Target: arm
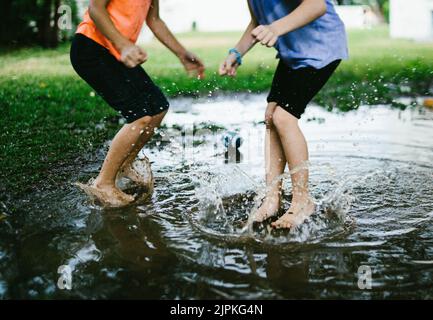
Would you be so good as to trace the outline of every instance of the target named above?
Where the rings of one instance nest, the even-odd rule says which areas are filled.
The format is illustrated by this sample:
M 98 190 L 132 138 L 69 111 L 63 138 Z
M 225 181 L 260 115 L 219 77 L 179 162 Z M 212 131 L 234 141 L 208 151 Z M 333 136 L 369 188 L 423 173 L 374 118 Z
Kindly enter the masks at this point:
M 243 56 L 250 50 L 254 47 L 257 42 L 256 38 L 252 35 L 252 31 L 256 28 L 258 24 L 250 8 L 251 20 L 240 40 L 234 48 Z M 229 54 L 225 61 L 221 65 L 219 71 L 219 75 L 225 75 L 234 76 L 236 75 L 236 71 L 239 66 L 236 61 L 236 55 L 233 53 Z
M 251 49 L 254 47 L 257 42 L 254 36 L 252 36 L 252 31 L 257 27 L 257 23 L 253 18 L 244 33 L 237 45 L 235 47 L 239 52 L 243 56 Z
M 176 38 L 169 29 L 165 23 L 160 17 L 159 12 L 159 0 L 153 0 L 152 4 L 147 17 L 147 24 L 157 39 L 179 58 L 181 62 L 184 66 L 188 73 L 197 72 L 198 77 L 201 78 L 204 76 L 204 66 L 200 59 L 193 54 L 186 50 L 182 45 Z
M 266 26 L 263 25 L 259 26 L 253 30 L 252 35 L 262 44 L 270 47 L 274 46 L 277 41 L 279 36 L 286 34 L 304 26 L 319 18 L 326 13 L 327 7 L 325 0 L 303 0 L 301 4 L 292 12 L 288 15 Z
M 128 67 L 132 68 L 146 61 L 147 55 L 145 51 L 132 43 L 117 30 L 110 17 L 106 8 L 110 0 L 91 0 L 89 6 L 89 14 L 99 31 L 118 49 L 121 54 L 121 61 Z

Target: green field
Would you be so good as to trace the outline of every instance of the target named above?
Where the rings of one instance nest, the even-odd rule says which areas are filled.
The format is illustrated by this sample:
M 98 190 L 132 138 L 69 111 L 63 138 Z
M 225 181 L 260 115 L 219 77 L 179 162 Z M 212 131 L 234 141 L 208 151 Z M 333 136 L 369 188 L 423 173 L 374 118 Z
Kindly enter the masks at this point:
M 68 166 L 85 154 L 100 146 L 102 142 L 110 138 L 118 127 L 117 116 L 99 97 L 95 97 L 91 89 L 76 76 L 69 63 L 69 45 L 64 45 L 55 50 L 32 48 L 9 51 L 5 49 L 0 49 L 0 124 L 3 129 L 0 134 L 0 200 L 5 191 L 15 194 L 26 192 L 39 185 L 40 181 L 61 181 L 64 176 L 56 169 Z M 361 104 L 392 104 L 403 107 L 393 100 L 402 95 L 418 96 L 430 94 L 433 77 L 433 43 L 417 43 L 409 41 L 389 39 L 387 27 L 363 31 L 351 31 L 349 35 L 351 59 L 343 64 L 315 101 L 329 109 L 334 108 L 344 111 L 356 108 Z M 149 53 L 149 61 L 143 66 L 170 97 L 181 95 L 200 95 L 223 92 L 262 92 L 268 90 L 276 63 L 274 50 L 257 46 L 246 58 L 236 79 L 219 78 L 216 73 L 218 65 L 225 56 L 228 49 L 234 45 L 239 37 L 239 33 L 190 33 L 178 35 L 182 42 L 205 61 L 207 68 L 207 77 L 204 81 L 188 78 L 176 58 L 155 41 L 143 45 Z M 109 125 L 105 126 L 97 125 L 104 122 Z

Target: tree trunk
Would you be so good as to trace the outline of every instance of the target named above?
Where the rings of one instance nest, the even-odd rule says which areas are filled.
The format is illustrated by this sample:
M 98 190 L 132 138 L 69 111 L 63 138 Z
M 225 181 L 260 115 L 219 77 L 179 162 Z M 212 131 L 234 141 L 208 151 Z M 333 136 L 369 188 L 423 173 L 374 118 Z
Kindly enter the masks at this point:
M 43 47 L 52 48 L 57 46 L 59 41 L 58 36 L 58 27 L 57 22 L 59 14 L 57 13 L 57 9 L 60 4 L 60 0 L 45 0 L 41 9 L 41 14 L 37 22 L 38 28 L 38 34 L 39 42 Z
M 2 13 L 2 18 L 0 22 L 0 42 L 8 43 L 11 39 L 10 29 L 8 32 L 8 28 L 10 28 L 11 24 L 10 18 L 12 15 L 11 11 L 12 7 L 12 2 L 10 1 L 2 1 L 0 5 L 0 10 L 3 14 Z M 15 29 L 14 27 L 11 34 L 15 34 L 16 27 Z
M 60 5 L 61 0 L 55 0 L 54 3 L 54 9 L 53 7 L 54 13 L 53 11 L 54 18 L 54 22 L 52 27 L 51 28 L 51 43 L 53 47 L 57 47 L 59 43 L 59 32 L 58 21 L 60 17 L 60 14 L 58 13 L 58 9 Z
M 383 11 L 383 7 L 377 0 L 376 3 L 372 5 L 371 6 L 371 7 L 373 11 L 379 18 L 382 23 L 386 21 L 385 16 Z

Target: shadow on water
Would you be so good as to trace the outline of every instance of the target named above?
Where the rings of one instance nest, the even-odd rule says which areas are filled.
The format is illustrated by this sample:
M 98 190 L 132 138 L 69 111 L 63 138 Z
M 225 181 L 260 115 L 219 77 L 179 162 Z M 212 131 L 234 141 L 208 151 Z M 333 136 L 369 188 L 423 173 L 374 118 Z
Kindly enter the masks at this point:
M 166 129 L 159 132 L 151 145 L 144 152 L 152 161 L 156 182 L 153 197 L 142 204 L 124 209 L 106 210 L 90 205 L 85 196 L 71 185 L 76 181 L 85 181 L 97 173 L 105 151 L 96 152 L 93 163 L 82 168 L 61 188 L 30 194 L 14 203 L 2 204 L 0 220 L 0 297 L 5 298 L 359 298 L 433 298 L 430 288 L 433 275 L 433 112 L 418 106 L 399 111 L 385 106 L 366 108 L 344 114 L 326 112 L 311 105 L 301 124 L 310 143 L 312 192 L 319 209 L 303 226 L 290 231 L 274 231 L 267 224 L 246 228 L 248 219 L 264 190 L 263 173 L 263 96 L 247 96 L 235 99 L 222 97 L 212 101 L 181 99 L 175 101 L 166 121 Z M 372 290 L 361 290 L 358 286 L 358 269 L 363 265 L 372 270 Z M 60 290 L 57 285 L 59 266 L 67 266 L 71 271 L 71 290 Z M 283 180 L 285 193 L 281 214 L 290 206 L 290 182 L 286 175 Z

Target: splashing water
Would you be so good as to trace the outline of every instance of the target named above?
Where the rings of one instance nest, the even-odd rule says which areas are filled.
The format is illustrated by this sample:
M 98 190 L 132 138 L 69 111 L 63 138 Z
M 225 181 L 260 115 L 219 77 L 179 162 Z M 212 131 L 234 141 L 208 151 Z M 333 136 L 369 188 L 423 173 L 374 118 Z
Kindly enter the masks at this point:
M 83 168 L 76 167 L 76 174 L 62 187 L 30 194 L 11 203 L 2 204 L 4 218 L 0 219 L 0 298 L 10 298 L 308 298 L 433 298 L 430 287 L 433 279 L 433 202 L 433 112 L 417 106 L 403 111 L 383 106 L 364 108 L 344 114 L 328 112 L 311 105 L 300 123 L 308 140 L 311 157 L 309 167 L 311 191 L 318 209 L 304 224 L 290 231 L 270 229 L 267 222 L 257 227 L 248 222 L 267 191 L 264 182 L 263 138 L 265 129 L 262 123 L 265 97 L 251 95 L 239 97 L 222 97 L 210 102 L 205 100 L 179 99 L 173 102 L 173 107 L 157 137 L 144 151 L 151 161 L 155 180 L 155 189 L 151 199 L 132 207 L 106 210 L 89 205 L 86 197 L 69 184 L 76 181 L 86 181 L 96 174 L 103 157 L 102 151 L 96 154 L 94 162 Z M 57 289 L 58 267 L 67 264 L 73 272 L 72 291 Z M 373 290 L 361 291 L 357 286 L 359 266 L 368 266 L 372 268 Z M 221 140 L 229 130 L 243 139 L 243 144 L 231 158 Z M 282 212 L 289 209 L 291 184 L 289 172 L 280 177 L 283 182 Z M 181 126 L 188 130 L 179 135 Z
M 347 216 L 354 198 L 351 194 L 355 181 L 363 181 L 357 177 L 352 177 L 340 182 L 335 182 L 335 187 L 315 200 L 317 207 L 316 212 L 303 224 L 290 231 L 276 232 L 269 226 L 255 230 L 254 226 L 255 214 L 263 199 L 270 189 L 280 181 L 290 178 L 289 171 L 279 177 L 268 187 L 261 185 L 237 166 L 226 166 L 219 169 L 217 173 L 211 173 L 207 169 L 203 172 L 195 172 L 196 196 L 200 203 L 200 211 L 191 221 L 196 227 L 202 231 L 224 239 L 244 239 L 249 238 L 256 241 L 262 241 L 279 245 L 291 242 L 315 242 L 320 241 L 320 237 L 329 236 L 338 232 L 342 232 L 351 225 L 351 219 Z M 297 170 L 308 169 L 310 165 L 306 165 L 292 171 L 293 175 Z M 287 196 L 283 202 L 287 208 L 290 200 Z M 318 171 L 324 168 L 313 168 Z M 279 233 L 283 235 L 275 237 Z

